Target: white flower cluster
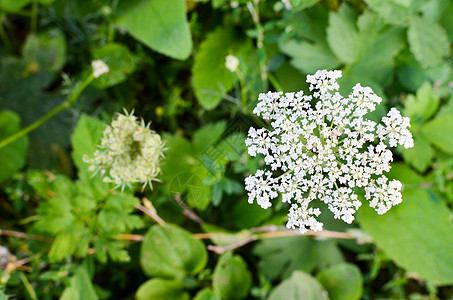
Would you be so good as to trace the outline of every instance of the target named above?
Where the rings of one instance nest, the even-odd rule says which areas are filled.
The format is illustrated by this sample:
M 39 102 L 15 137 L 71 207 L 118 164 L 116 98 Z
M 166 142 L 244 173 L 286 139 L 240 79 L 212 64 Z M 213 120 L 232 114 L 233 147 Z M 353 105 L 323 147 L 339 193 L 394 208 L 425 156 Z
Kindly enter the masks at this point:
M 236 56 L 232 55 L 227 55 L 225 59 L 225 67 L 231 72 L 236 72 L 240 63 L 238 58 Z
M 90 171 L 101 172 L 104 182 L 113 182 L 118 185 L 114 188 L 121 186 L 123 191 L 125 184 L 130 187 L 130 183 L 143 183 L 143 189 L 148 183 L 152 188 L 151 181 L 159 181 L 156 177 L 160 171 L 159 162 L 160 158 L 163 157 L 164 145 L 159 135 L 155 132 L 149 129 L 149 124 L 145 126 L 143 119 L 139 122 L 132 112 L 129 115 L 125 109 L 125 114 L 118 114 L 115 120 L 112 121 L 111 126 L 107 126 L 103 133 L 101 143 L 91 159 L 85 154 L 83 158 L 84 162 L 91 164 L 89 168 Z
M 94 78 L 98 78 L 102 75 L 108 72 L 109 72 L 109 67 L 101 60 L 94 60 L 96 61 L 92 61 L 91 65 L 92 65 L 93 72 L 93 76 Z
M 392 108 L 381 124 L 366 119 L 365 115 L 376 107 L 382 100 L 369 88 L 357 84 L 347 98 L 342 97 L 337 91 L 339 87 L 337 80 L 341 75 L 341 71 L 330 71 L 322 70 L 306 77 L 313 95 L 304 95 L 302 91 L 294 93 L 271 92 L 260 94 L 258 106 L 252 112 L 270 122 L 272 129 L 260 128 L 250 128 L 245 142 L 252 157 L 262 153 L 266 165 L 270 166 L 271 170 L 281 172 L 278 177 L 274 177 L 271 171 L 258 170 L 256 174 L 248 176 L 245 181 L 250 203 L 256 202 L 265 209 L 271 206 L 271 201 L 281 193 L 283 202 L 290 204 L 287 228 L 299 228 L 302 234 L 309 230 L 317 231 L 322 230 L 323 224 L 316 219 L 321 213 L 319 208 L 314 207 L 312 202 L 317 199 L 327 204 L 329 210 L 333 212 L 335 218 L 350 223 L 354 220 L 354 214 L 361 205 L 354 188 L 361 188 L 365 189 L 365 197 L 380 215 L 402 201 L 401 191 L 402 183 L 396 180 L 389 181 L 383 173 L 389 171 L 393 156 L 386 143 L 393 147 L 399 144 L 409 149 L 414 144 L 409 128 L 409 118 L 403 117 L 396 108 Z M 310 105 L 316 100 L 315 106 Z

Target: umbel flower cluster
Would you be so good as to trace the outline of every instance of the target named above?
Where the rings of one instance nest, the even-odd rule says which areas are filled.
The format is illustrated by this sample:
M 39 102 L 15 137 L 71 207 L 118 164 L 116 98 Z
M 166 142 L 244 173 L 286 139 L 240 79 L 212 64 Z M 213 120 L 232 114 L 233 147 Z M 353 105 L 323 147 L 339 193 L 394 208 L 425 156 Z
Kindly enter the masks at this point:
M 156 177 L 160 171 L 159 162 L 160 158 L 163 157 L 164 145 L 160 136 L 149 128 L 149 123 L 145 126 L 143 119 L 139 122 L 133 112 L 129 113 L 125 109 L 125 114 L 118 114 L 111 124 L 104 130 L 101 142 L 94 154 L 94 158 L 90 158 L 85 154 L 83 158 L 84 162 L 89 163 L 89 170 L 96 173 L 100 171 L 104 182 L 112 182 L 116 184 L 116 188 L 121 187 L 123 191 L 126 184 L 130 187 L 130 183 L 143 183 L 143 190 L 148 183 L 152 188 L 152 181 L 159 181 Z
M 359 187 L 363 189 L 370 206 L 381 215 L 402 201 L 401 189 L 403 184 L 397 180 L 390 181 L 383 173 L 391 170 L 392 152 L 387 148 L 402 145 L 406 148 L 413 148 L 413 139 L 408 127 L 410 127 L 409 118 L 403 117 L 395 107 L 378 124 L 365 118 L 367 113 L 375 110 L 376 105 L 383 101 L 368 87 L 363 87 L 359 84 L 353 87 L 352 93 L 345 99 L 338 92 L 339 86 L 336 80 L 342 76 L 341 71 L 330 71 L 322 70 L 306 77 L 313 95 L 305 95 L 302 91 L 295 93 L 270 92 L 260 94 L 258 103 L 253 112 L 257 115 L 270 122 L 271 129 L 263 128 L 258 129 L 250 128 L 245 142 L 250 156 L 264 155 L 264 161 L 272 171 L 281 175 L 275 177 L 271 171 L 259 170 L 245 179 L 249 203 L 257 202 L 264 209 L 272 206 L 271 201 L 281 193 L 282 201 L 290 205 L 287 226 L 292 229 L 299 228 L 302 234 L 309 230 L 318 231 L 322 230 L 323 224 L 316 219 L 322 211 L 314 205 L 316 199 L 324 202 L 337 219 L 350 223 L 354 220 L 354 214 L 361 205 L 355 190 Z

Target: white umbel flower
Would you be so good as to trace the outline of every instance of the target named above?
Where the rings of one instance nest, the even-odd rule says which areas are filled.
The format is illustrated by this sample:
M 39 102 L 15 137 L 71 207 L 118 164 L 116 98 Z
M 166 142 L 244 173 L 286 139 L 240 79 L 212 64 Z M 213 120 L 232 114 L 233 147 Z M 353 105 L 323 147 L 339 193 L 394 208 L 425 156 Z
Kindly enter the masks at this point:
M 316 219 L 322 212 L 314 205 L 316 199 L 325 203 L 336 219 L 340 219 L 347 223 L 352 223 L 356 210 L 362 205 L 353 189 L 364 188 L 365 198 L 370 201 L 369 205 L 381 215 L 402 201 L 401 195 L 402 185 L 398 180 L 389 181 L 382 173 L 390 171 L 393 154 L 386 146 L 394 147 L 399 144 L 407 148 L 413 147 L 413 139 L 408 127 L 410 127 L 409 118 L 403 117 L 396 108 L 392 108 L 386 117 L 382 118 L 382 125 L 365 118 L 366 113 L 373 111 L 382 100 L 369 88 L 357 84 L 346 99 L 336 91 L 340 88 L 336 80 L 342 76 L 341 71 L 332 71 L 322 70 L 306 77 L 313 95 L 306 95 L 301 91 L 297 93 L 268 92 L 259 95 L 259 101 L 253 112 L 264 119 L 270 121 L 270 128 L 250 128 L 245 143 L 251 156 L 262 154 L 266 165 L 273 171 L 282 170 L 283 174 L 274 178 L 270 171 L 259 170 L 245 179 L 245 188 L 248 192 L 249 203 L 257 202 L 263 209 L 272 206 L 271 200 L 277 198 L 279 191 L 282 195 L 282 201 L 290 205 L 287 228 L 299 228 L 301 232 L 322 230 L 323 224 Z M 318 100 L 312 107 L 313 99 Z
M 139 122 L 132 112 L 129 114 L 125 109 L 125 114 L 118 114 L 111 124 L 104 130 L 101 142 L 94 154 L 94 158 L 90 158 L 86 155 L 82 158 L 85 162 L 90 164 L 89 170 L 97 172 L 100 171 L 103 177 L 104 182 L 112 182 L 116 184 L 116 188 L 121 186 L 122 191 L 127 184 L 130 188 L 130 183 L 142 183 L 144 189 L 148 183 L 152 188 L 151 181 L 158 181 L 157 176 L 160 172 L 159 161 L 163 156 L 164 146 L 160 136 L 149 128 L 149 123 L 145 126 L 143 119 Z
M 109 67 L 101 60 L 94 60 L 96 61 L 92 61 L 91 66 L 92 64 L 93 74 L 94 78 L 98 78 L 102 75 L 108 72 L 109 72 Z
M 231 72 L 236 72 L 237 69 L 239 65 L 239 60 L 236 56 L 232 55 L 227 55 L 225 59 L 225 67 Z

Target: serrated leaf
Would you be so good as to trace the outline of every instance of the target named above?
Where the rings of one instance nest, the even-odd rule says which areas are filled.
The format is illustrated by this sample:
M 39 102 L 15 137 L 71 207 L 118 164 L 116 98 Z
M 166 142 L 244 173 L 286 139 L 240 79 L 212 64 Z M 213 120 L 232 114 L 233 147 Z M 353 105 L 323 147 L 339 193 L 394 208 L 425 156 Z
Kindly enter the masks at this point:
M 305 73 L 313 73 L 320 69 L 334 69 L 339 66 L 340 62 L 328 47 L 327 43 L 323 42 L 320 42 L 312 44 L 308 42 L 299 42 L 292 40 L 280 45 L 280 50 L 292 58 L 291 63 L 294 67 Z
M 28 140 L 27 136 L 23 136 L 7 146 L 0 148 L 0 182 L 9 178 L 24 166 L 26 161 L 26 154 L 28 146 Z M 0 111 L 0 142 L 21 130 L 20 121 L 20 117 L 15 113 L 11 111 Z
M 182 286 L 180 282 L 173 280 L 169 280 L 158 278 L 154 278 L 143 283 L 139 288 L 136 293 L 136 299 L 139 300 L 186 300 L 190 299 L 190 295 L 184 291 Z
M 426 81 L 418 90 L 415 96 L 410 95 L 407 97 L 404 109 L 404 115 L 414 120 L 413 117 L 417 120 L 425 120 L 431 117 L 436 111 L 438 107 L 440 102 L 440 98 L 433 92 L 432 85 Z
M 253 253 L 261 258 L 258 264 L 258 269 L 269 278 L 274 279 L 280 276 L 283 278 L 287 278 L 296 270 L 300 270 L 310 272 L 315 268 L 315 245 L 308 237 L 302 236 L 291 236 L 289 237 L 281 237 L 261 240 L 253 249 Z M 298 248 L 297 252 L 293 251 Z
M 244 46 L 244 42 L 232 28 L 218 28 L 207 36 L 207 38 L 202 42 L 198 51 L 195 56 L 195 60 L 192 71 L 193 77 L 192 82 L 197 99 L 201 106 L 206 109 L 212 109 L 216 107 L 227 93 L 233 86 L 235 79 L 235 74 L 229 71 L 225 65 L 225 59 L 228 54 L 235 54 Z
M 432 191 L 421 188 L 412 188 L 406 187 L 403 193 L 403 202 L 383 215 L 379 215 L 365 204 L 360 208 L 357 220 L 361 226 L 372 236 L 377 246 L 384 250 L 387 256 L 398 265 L 415 274 L 435 284 L 446 285 L 453 283 L 453 226 L 450 219 L 450 211 L 438 197 Z
M 213 277 L 213 288 L 216 295 L 223 299 L 244 299 L 247 295 L 252 283 L 251 275 L 244 260 L 238 255 L 233 255 L 232 252 L 227 252 L 220 257 L 214 270 Z
M 377 12 L 387 23 L 394 24 L 404 24 L 412 15 L 416 14 L 419 9 L 428 1 L 426 0 L 407 0 L 403 1 L 399 0 L 388 0 L 384 1 L 380 0 L 365 0 L 366 4 L 373 10 Z
M 356 59 L 358 55 L 359 45 L 359 39 L 357 31 L 355 27 L 355 16 L 351 8 L 343 4 L 337 12 L 329 12 L 329 24 L 327 28 L 327 41 L 332 52 L 343 62 L 347 64 L 352 64 Z
M 206 249 L 202 242 L 196 239 L 188 232 L 174 225 L 167 224 L 162 226 L 156 225 L 152 227 L 146 234 L 142 243 L 140 257 L 141 265 L 145 273 L 149 276 L 157 276 L 169 278 L 181 278 L 186 275 L 192 275 L 201 271 L 207 263 L 207 254 Z
M 95 48 L 93 51 L 93 58 L 96 60 L 101 60 L 108 65 L 109 71 L 93 81 L 93 85 L 102 89 L 118 84 L 126 80 L 127 76 L 134 71 L 138 60 L 136 56 L 132 54 L 126 46 L 118 43 L 110 43 L 100 48 Z
M 279 300 L 283 299 L 288 300 L 298 300 L 302 299 L 307 300 L 327 300 L 328 298 L 324 295 L 322 287 L 316 279 L 309 275 L 303 272 L 299 271 L 294 271 L 291 276 L 291 277 L 281 282 L 271 293 L 268 299 L 271 300 Z
M 453 115 L 444 115 L 446 116 L 437 117 L 422 126 L 421 131 L 424 137 L 425 138 L 437 147 L 443 151 L 449 153 L 453 153 Z
M 127 3 L 127 6 L 116 22 L 120 26 L 128 30 L 131 35 L 152 49 L 163 54 L 176 59 L 184 60 L 189 57 L 192 49 L 192 44 L 189 24 L 186 18 L 186 14 L 185 1 L 181 0 L 167 1 L 169 0 L 155 0 L 151 1 L 141 0 L 139 1 L 132 1 L 132 4 Z
M 71 277 L 70 281 L 70 286 L 65 289 L 60 299 L 61 300 L 97 300 L 98 298 L 93 285 L 86 270 L 82 267 L 78 267 L 76 272 L 73 277 Z
M 202 154 L 207 154 L 208 148 L 218 141 L 218 140 L 222 135 L 226 128 L 226 122 L 220 120 L 220 122 L 208 124 L 204 126 L 196 131 L 193 137 L 193 145 L 195 149 L 195 153 Z
M 363 291 L 363 279 L 359 268 L 352 264 L 346 263 L 342 263 L 321 271 L 321 272 L 317 274 L 317 278 L 322 285 L 326 289 L 331 300 L 355 300 L 360 299 Z
M 418 62 L 424 67 L 428 67 L 437 65 L 441 61 L 443 57 L 447 56 L 449 52 L 449 41 L 444 29 L 438 24 L 424 17 L 413 17 L 410 23 L 408 33 L 408 40 L 411 51 Z

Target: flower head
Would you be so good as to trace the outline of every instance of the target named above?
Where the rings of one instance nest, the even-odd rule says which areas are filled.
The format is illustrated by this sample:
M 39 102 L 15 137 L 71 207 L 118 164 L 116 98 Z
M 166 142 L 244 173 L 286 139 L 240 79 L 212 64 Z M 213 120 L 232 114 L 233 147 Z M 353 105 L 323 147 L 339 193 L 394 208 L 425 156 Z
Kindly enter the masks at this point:
M 130 183 L 143 183 L 143 189 L 148 183 L 152 188 L 151 183 L 158 180 L 156 177 L 160 171 L 159 161 L 162 156 L 163 158 L 164 144 L 161 140 L 160 136 L 149 128 L 149 124 L 145 126 L 143 119 L 139 122 L 132 112 L 129 114 L 125 109 L 125 114 L 118 114 L 111 124 L 104 130 L 101 142 L 94 154 L 94 158 L 89 159 L 86 154 L 83 159 L 85 162 L 90 164 L 89 170 L 97 172 L 100 171 L 103 177 L 104 182 L 113 182 L 117 185 L 116 188 L 121 186 L 123 191 L 125 185 L 130 186 Z
M 225 67 L 231 72 L 236 72 L 237 69 L 239 65 L 239 60 L 236 56 L 232 55 L 227 55 L 225 59 Z
M 259 95 L 259 101 L 253 112 L 264 119 L 270 121 L 270 128 L 250 129 L 245 142 L 252 157 L 262 153 L 266 165 L 270 166 L 272 171 L 280 170 L 283 174 L 274 178 L 272 172 L 259 170 L 245 179 L 250 204 L 255 201 L 265 209 L 272 205 L 271 201 L 281 193 L 282 201 L 290 204 L 287 228 L 299 228 L 302 234 L 310 229 L 314 231 L 322 230 L 323 224 L 316 219 L 322 212 L 314 205 L 317 199 L 324 202 L 335 218 L 350 223 L 354 220 L 354 214 L 361 205 L 355 192 L 356 187 L 364 189 L 366 199 L 370 201 L 369 205 L 381 215 L 402 201 L 401 191 L 402 183 L 396 180 L 389 181 L 383 172 L 389 172 L 393 154 L 386 146 L 394 147 L 399 144 L 407 148 L 413 147 L 413 138 L 408 128 L 410 119 L 403 117 L 395 107 L 382 120 L 382 125 L 366 119 L 366 114 L 374 110 L 382 100 L 369 88 L 357 84 L 346 99 L 336 91 L 340 88 L 336 80 L 342 76 L 341 71 L 330 71 L 322 70 L 306 77 L 313 95 L 304 95 L 303 91 L 295 93 L 270 92 Z
M 93 60 L 91 64 L 93 69 L 93 74 L 94 78 L 98 78 L 105 73 L 109 72 L 109 67 L 101 60 L 95 60 L 94 62 Z

